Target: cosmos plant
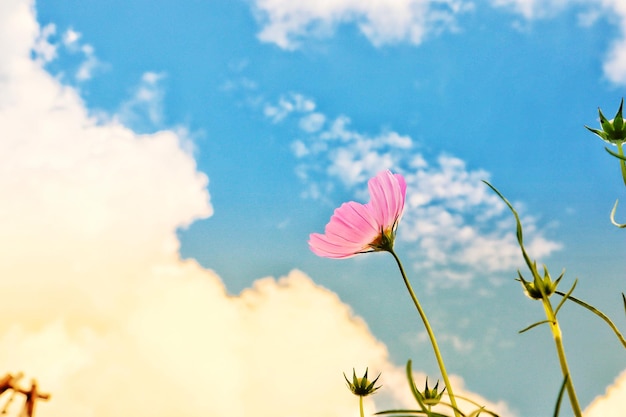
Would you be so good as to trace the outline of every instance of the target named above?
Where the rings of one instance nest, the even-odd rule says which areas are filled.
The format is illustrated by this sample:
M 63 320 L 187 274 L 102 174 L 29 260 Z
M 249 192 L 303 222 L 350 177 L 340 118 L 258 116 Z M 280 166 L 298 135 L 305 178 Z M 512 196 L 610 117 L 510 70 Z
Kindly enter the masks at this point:
M 498 416 L 470 399 L 455 395 L 433 330 L 408 278 L 400 260 L 394 249 L 394 242 L 404 209 L 406 194 L 406 182 L 403 175 L 385 170 L 368 181 L 370 200 L 366 205 L 352 201 L 343 204 L 335 210 L 325 228 L 324 234 L 316 233 L 311 234 L 308 242 L 311 250 L 318 256 L 336 259 L 342 259 L 372 252 L 388 252 L 395 260 L 408 292 L 428 334 L 444 384 L 443 390 L 438 390 L 438 383 L 429 388 L 427 379 L 424 390 L 420 391 L 413 380 L 410 359 L 407 363 L 406 371 L 409 387 L 419 408 L 410 410 L 387 410 L 376 414 L 399 417 L 417 416 L 446 417 L 450 415 L 432 410 L 435 405 L 438 411 L 445 407 L 456 417 L 475 417 L 481 415 Z M 553 415 L 558 416 L 563 398 L 567 396 L 574 416 L 583 417 L 565 353 L 563 337 L 557 316 L 566 301 L 570 301 L 586 309 L 604 321 L 616 335 L 620 343 L 626 348 L 626 340 L 612 321 L 598 309 L 572 295 L 577 283 L 576 279 L 565 293 L 558 288 L 564 276 L 564 271 L 554 280 L 545 265 L 541 274 L 536 261 L 531 259 L 524 245 L 523 230 L 519 215 L 513 206 L 497 188 L 484 181 L 500 198 L 510 210 L 516 220 L 516 235 L 523 259 L 530 273 L 530 278 L 526 279 L 519 270 L 516 280 L 520 282 L 524 294 L 532 300 L 541 302 L 547 319 L 532 324 L 521 330 L 520 334 L 542 325 L 549 326 L 555 345 L 556 354 L 562 374 L 562 383 L 558 392 Z M 599 114 L 602 130 L 585 127 L 608 143 L 617 147 L 617 153 L 607 148 L 607 152 L 619 160 L 623 179 L 626 186 L 626 158 L 623 147 L 626 140 L 626 122 L 622 117 L 623 99 L 614 120 L 608 120 L 599 109 Z M 380 388 L 376 383 L 378 378 L 369 381 L 366 370 L 363 378 L 358 378 L 354 370 L 352 381 L 344 376 L 352 393 L 359 397 L 360 413 L 363 417 L 363 397 L 373 394 Z M 457 398 L 464 400 L 476 407 L 471 413 L 465 414 L 457 405 Z M 613 219 L 617 206 L 617 201 L 611 213 L 611 222 L 621 228 L 626 228 L 626 224 L 619 224 Z M 560 297 L 555 306 L 552 302 L 552 296 Z M 622 292 L 622 300 L 626 312 L 626 297 Z M 441 401 L 444 394 L 450 402 Z
M 598 110 L 601 130 L 585 126 L 590 131 L 595 134 L 603 140 L 617 148 L 617 153 L 605 147 L 607 152 L 619 160 L 622 178 L 626 186 L 626 158 L 624 154 L 623 146 L 626 141 L 626 123 L 623 117 L 623 104 L 624 100 L 622 98 L 618 111 L 613 119 L 609 120 L 605 117 L 600 108 Z M 618 204 L 618 200 L 616 200 L 610 215 L 611 222 L 616 226 L 620 228 L 626 228 L 626 224 L 621 224 L 615 221 L 615 214 Z
M 461 417 L 453 391 L 436 338 L 425 312 L 414 292 L 400 260 L 394 250 L 394 242 L 396 233 L 404 208 L 406 193 L 406 183 L 404 177 L 399 174 L 393 174 L 388 170 L 380 173 L 375 177 L 369 180 L 368 187 L 371 199 L 367 204 L 352 202 L 345 203 L 336 209 L 325 229 L 325 234 L 319 234 L 315 233 L 310 235 L 309 244 L 312 251 L 319 256 L 331 258 L 348 258 L 356 255 L 370 252 L 383 251 L 389 252 L 395 259 L 407 289 L 427 332 L 453 409 L 456 417 Z

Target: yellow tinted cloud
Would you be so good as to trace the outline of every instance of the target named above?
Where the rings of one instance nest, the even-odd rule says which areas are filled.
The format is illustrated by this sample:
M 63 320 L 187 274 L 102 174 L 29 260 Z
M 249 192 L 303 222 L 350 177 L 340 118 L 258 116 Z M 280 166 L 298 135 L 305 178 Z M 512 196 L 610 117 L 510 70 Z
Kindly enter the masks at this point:
M 0 5 L 0 39 L 14 39 L 1 44 L 0 82 L 3 94 L 0 98 L 0 267 L 0 373 L 22 371 L 39 380 L 40 387 L 54 396 L 37 407 L 39 416 L 285 416 L 348 416 L 358 414 L 357 404 L 344 385 L 342 370 L 386 363 L 386 349 L 333 293 L 318 286 L 297 270 L 279 281 L 267 277 L 236 297 L 228 296 L 219 277 L 194 262 L 180 260 L 175 230 L 211 213 L 206 176 L 198 172 L 193 157 L 184 151 L 184 138 L 170 130 L 140 136 L 111 117 L 99 120 L 89 115 L 78 93 L 49 75 L 29 53 L 36 41 L 44 44 L 29 1 L 8 0 Z
M 180 260 L 175 230 L 212 213 L 205 175 L 198 173 L 194 159 L 185 149 L 184 138 L 171 130 L 141 136 L 116 121 L 114 117 L 97 119 L 89 115 L 78 93 L 49 75 L 29 52 L 36 43 L 51 57 L 55 45 L 45 45 L 30 0 L 3 0 L 0 7 L 0 156 L 0 372 L 22 372 L 39 380 L 41 389 L 52 394 L 51 400 L 38 405 L 38 417 L 168 416 L 346 417 L 359 415 L 356 399 L 347 390 L 341 373 L 369 366 L 371 374 L 381 373 L 385 391 L 374 398 L 401 406 L 412 405 L 402 370 L 389 362 L 385 347 L 335 294 L 315 284 L 297 269 L 281 279 L 264 278 L 237 296 L 228 295 L 219 276 L 193 262 Z M 503 416 L 511 415 L 504 404 L 497 405 Z M 368 414 L 375 410 L 371 398 L 366 403 Z
M 605 393 L 595 398 L 587 408 L 583 414 L 587 417 L 623 417 L 626 413 L 626 370 L 624 370 L 616 379 L 612 385 L 608 387 Z

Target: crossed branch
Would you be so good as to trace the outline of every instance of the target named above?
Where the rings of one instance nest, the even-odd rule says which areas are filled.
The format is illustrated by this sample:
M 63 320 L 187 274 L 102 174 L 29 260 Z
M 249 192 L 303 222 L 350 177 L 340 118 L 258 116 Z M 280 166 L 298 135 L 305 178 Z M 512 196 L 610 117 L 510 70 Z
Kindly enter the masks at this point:
M 6 392 L 10 390 L 11 394 L 0 412 L 0 415 L 7 415 L 9 407 L 18 393 L 25 397 L 24 404 L 20 412 L 19 417 L 33 417 L 34 415 L 35 405 L 37 400 L 48 400 L 51 394 L 39 392 L 37 383 L 35 379 L 31 379 L 31 385 L 29 389 L 25 389 L 18 385 L 18 381 L 22 378 L 23 374 L 21 373 L 14 375 L 7 373 L 4 377 L 0 378 L 0 397 Z

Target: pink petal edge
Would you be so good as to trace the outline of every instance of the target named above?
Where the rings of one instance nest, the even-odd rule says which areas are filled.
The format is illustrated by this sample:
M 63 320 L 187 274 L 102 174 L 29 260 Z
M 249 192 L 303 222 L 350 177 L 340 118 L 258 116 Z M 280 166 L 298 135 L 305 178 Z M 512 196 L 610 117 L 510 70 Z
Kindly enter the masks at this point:
M 387 230 L 396 226 L 404 209 L 406 194 L 406 182 L 402 174 L 393 174 L 387 169 L 369 180 L 368 187 L 370 194 L 370 202 L 363 204 L 351 201 L 343 204 L 335 210 L 329 222 L 326 226 L 324 234 L 315 233 L 311 234 L 308 242 L 311 250 L 318 256 L 339 259 L 348 258 L 369 250 L 369 246 L 380 234 L 381 230 Z

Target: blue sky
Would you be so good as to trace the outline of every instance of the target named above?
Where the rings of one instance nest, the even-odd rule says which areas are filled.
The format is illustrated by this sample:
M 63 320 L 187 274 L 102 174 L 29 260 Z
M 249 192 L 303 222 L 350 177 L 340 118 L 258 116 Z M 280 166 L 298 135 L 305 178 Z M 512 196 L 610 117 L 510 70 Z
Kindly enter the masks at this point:
M 291 276 L 296 269 L 335 295 L 366 323 L 372 336 L 388 348 L 387 364 L 401 366 L 411 357 L 417 370 L 439 378 L 421 327 L 390 255 L 375 254 L 342 261 L 317 258 L 306 246 L 309 233 L 322 231 L 335 207 L 347 200 L 367 201 L 366 180 L 384 168 L 405 174 L 408 184 L 407 207 L 396 245 L 439 338 L 450 372 L 463 378 L 465 388 L 494 403 L 502 401 L 510 415 L 530 417 L 549 414 L 561 380 L 548 330 L 540 328 L 519 336 L 516 332 L 542 317 L 541 307 L 525 297 L 514 279 L 523 259 L 516 246 L 512 216 L 480 180 L 489 180 L 514 202 L 524 221 L 530 254 L 557 276 L 566 267 L 564 287 L 579 279 L 575 295 L 596 305 L 624 327 L 619 293 L 625 290 L 623 232 L 610 224 L 608 215 L 616 198 L 623 198 L 624 188 L 616 160 L 603 151 L 604 144 L 583 126 L 598 126 L 597 107 L 613 117 L 626 86 L 626 9 L 620 0 L 555 1 L 501 0 L 480 3 L 461 0 L 347 1 L 212 0 L 203 2 L 41 1 L 12 0 L 5 5 L 8 24 L 0 46 L 49 87 L 27 91 L 31 73 L 6 63 L 6 86 L 18 85 L 25 114 L 40 114 L 33 93 L 52 103 L 67 94 L 72 104 L 48 105 L 41 127 L 75 139 L 34 181 L 30 162 L 22 165 L 24 180 L 38 190 L 60 171 L 68 174 L 48 189 L 74 200 L 92 235 L 79 227 L 63 255 L 76 259 L 102 250 L 104 263 L 129 265 L 164 251 L 175 269 L 193 259 L 216 281 L 236 300 L 263 299 L 264 288 L 290 288 L 261 278 Z M 624 352 L 611 332 L 596 319 L 573 305 L 564 308 L 561 319 L 575 384 L 586 406 L 626 369 Z M 101 277 L 71 288 L 95 298 L 108 280 Z M 41 131 L 33 130 L 31 155 L 46 148 Z M 276 303 L 277 328 L 294 312 Z M 67 133 L 54 110 L 72 109 Z M 45 220 L 32 236 L 53 236 Z M 17 261 L 11 273 L 34 277 L 37 271 L 17 272 L 25 266 Z M 124 281 L 119 282 L 110 305 L 118 305 Z M 101 172 L 95 168 L 112 154 L 117 158 Z M 80 267 L 58 266 L 58 279 Z M 74 213 L 45 200 L 51 212 Z M 21 190 L 24 207 L 38 200 Z M 140 267 L 152 271 L 161 263 L 145 263 Z M 73 159 L 66 156 L 84 147 L 85 153 Z M 120 233 L 108 233 L 107 220 Z M 371 366 L 355 360 L 349 367 Z M 132 276 L 131 267 L 116 275 Z M 221 314 L 217 306 L 205 314 Z

